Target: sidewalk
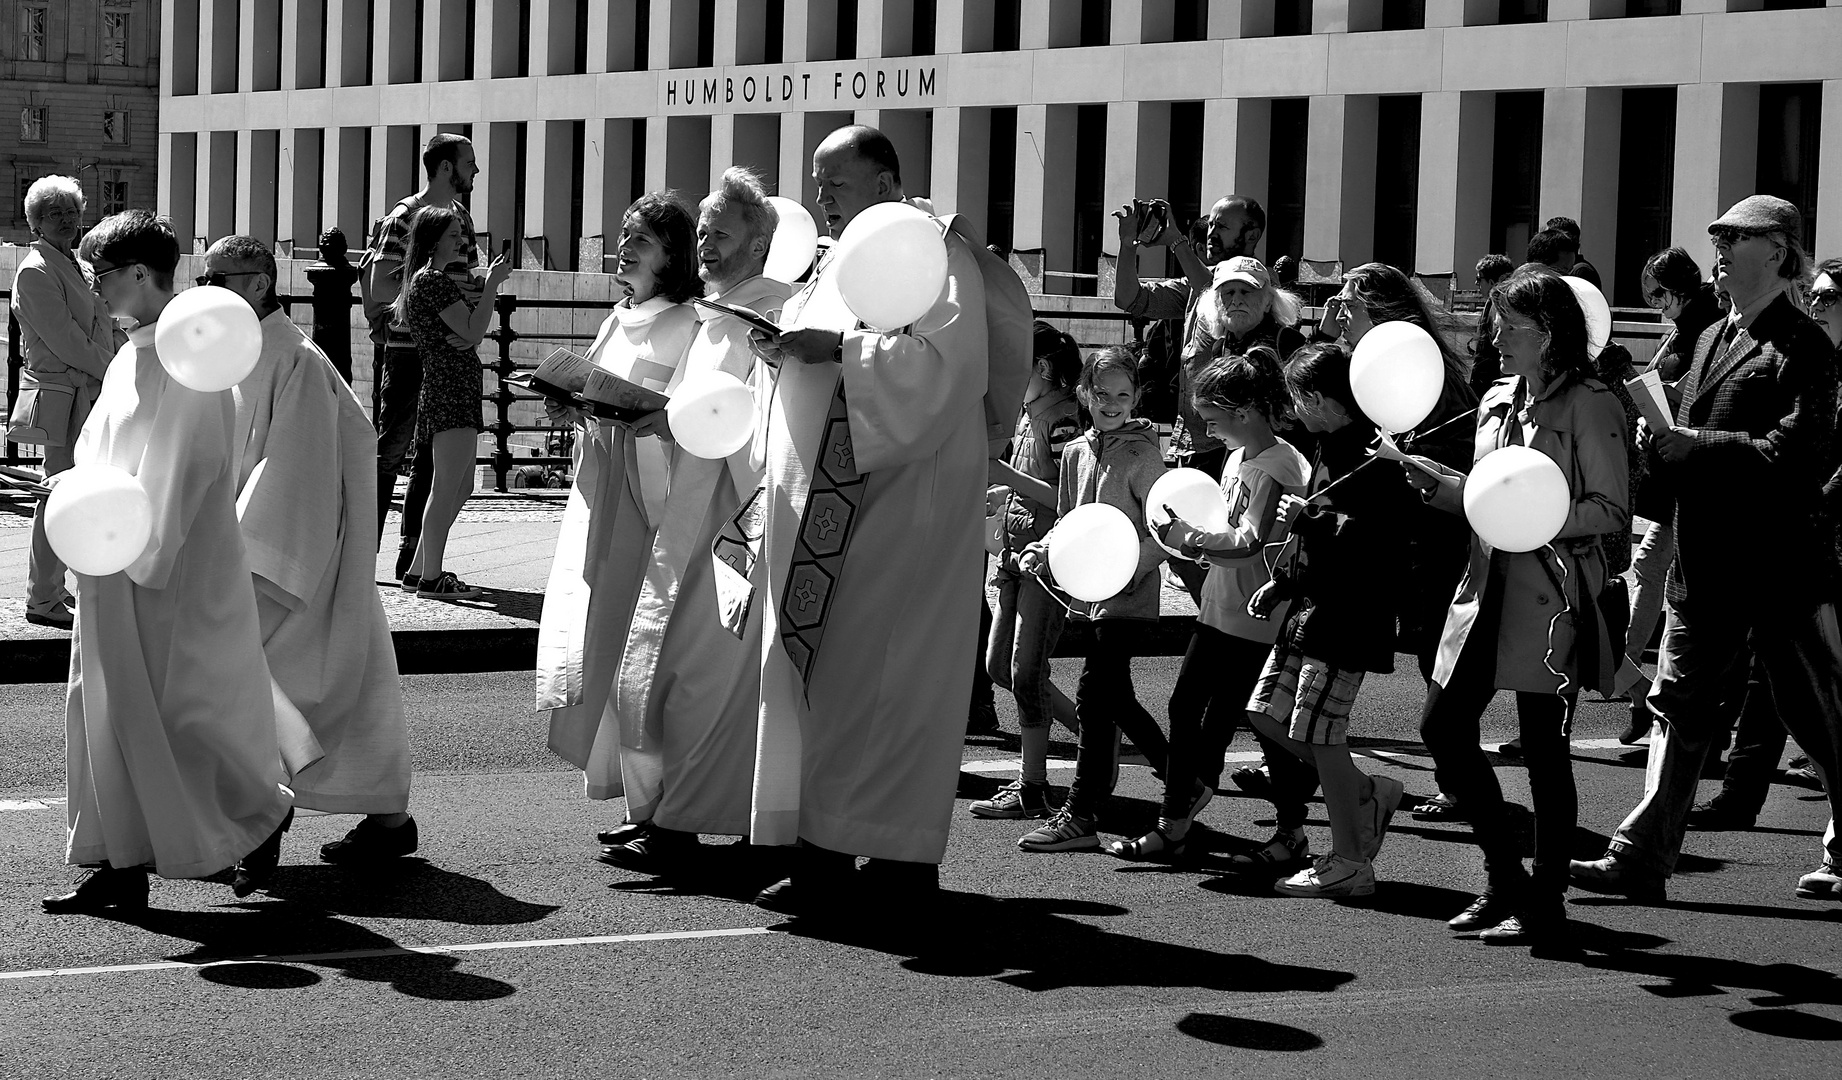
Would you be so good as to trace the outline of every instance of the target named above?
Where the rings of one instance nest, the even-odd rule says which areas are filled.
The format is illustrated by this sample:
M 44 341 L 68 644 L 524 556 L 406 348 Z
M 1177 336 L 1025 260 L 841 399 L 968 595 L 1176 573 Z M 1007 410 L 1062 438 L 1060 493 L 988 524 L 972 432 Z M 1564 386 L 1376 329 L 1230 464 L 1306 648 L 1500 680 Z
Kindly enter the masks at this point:
M 509 493 L 481 492 L 470 498 L 450 535 L 445 564 L 467 582 L 488 591 L 477 601 L 452 603 L 423 600 L 402 592 L 392 579 L 396 555 L 398 511 L 392 510 L 376 565 L 380 596 L 390 627 L 403 674 L 531 670 L 535 664 L 537 627 L 567 491 L 535 489 Z M 29 500 L 0 490 L 0 683 L 57 682 L 68 678 L 70 633 L 27 623 L 24 618 L 31 507 Z M 1196 611 L 1187 594 L 1166 587 L 1162 603 L 1164 613 L 1152 652 L 1161 655 L 1182 655 Z M 1080 655 L 1085 639 L 1072 625 L 1056 654 Z

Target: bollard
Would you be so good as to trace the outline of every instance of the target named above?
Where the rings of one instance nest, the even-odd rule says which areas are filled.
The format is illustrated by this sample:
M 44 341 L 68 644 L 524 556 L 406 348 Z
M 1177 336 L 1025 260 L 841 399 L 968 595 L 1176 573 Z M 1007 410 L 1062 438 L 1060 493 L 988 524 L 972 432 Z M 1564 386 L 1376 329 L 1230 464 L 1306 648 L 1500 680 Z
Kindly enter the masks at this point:
M 357 280 L 359 271 L 347 260 L 347 242 L 342 230 L 334 226 L 321 233 L 318 244 L 321 260 L 308 266 L 305 273 L 312 287 L 313 325 L 311 337 L 349 386 L 353 380 L 353 364 L 351 346 L 350 310 L 353 301 L 352 286 Z
M 513 463 L 508 440 L 513 428 L 509 418 L 509 407 L 515 398 L 505 380 L 516 372 L 512 359 L 512 344 L 518 335 L 512 327 L 512 316 L 517 308 L 517 297 L 510 294 L 501 294 L 496 297 L 495 306 L 498 316 L 498 359 L 494 367 L 498 378 L 497 391 L 491 396 L 497 407 L 497 421 L 492 425 L 496 446 L 493 458 L 496 491 L 502 493 L 508 491 L 508 475 Z

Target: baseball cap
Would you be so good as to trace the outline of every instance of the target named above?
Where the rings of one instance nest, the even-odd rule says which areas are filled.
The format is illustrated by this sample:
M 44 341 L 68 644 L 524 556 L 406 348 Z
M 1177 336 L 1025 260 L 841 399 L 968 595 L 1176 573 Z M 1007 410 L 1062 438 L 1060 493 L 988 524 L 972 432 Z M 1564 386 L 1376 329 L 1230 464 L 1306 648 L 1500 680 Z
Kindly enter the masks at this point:
M 1263 290 L 1269 287 L 1269 275 L 1266 267 L 1259 259 L 1249 256 L 1236 256 L 1220 262 L 1212 269 L 1212 286 L 1219 287 L 1230 281 L 1238 281 Z

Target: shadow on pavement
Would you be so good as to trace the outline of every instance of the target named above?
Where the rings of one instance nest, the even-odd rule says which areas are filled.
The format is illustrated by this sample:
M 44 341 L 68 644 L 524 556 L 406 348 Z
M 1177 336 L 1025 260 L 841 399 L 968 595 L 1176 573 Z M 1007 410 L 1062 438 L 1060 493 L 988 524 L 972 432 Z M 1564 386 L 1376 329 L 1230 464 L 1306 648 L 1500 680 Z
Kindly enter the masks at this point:
M 267 893 L 273 898 L 335 914 L 355 917 L 416 919 L 475 926 L 528 924 L 542 920 L 558 909 L 555 905 L 532 904 L 507 895 L 487 881 L 439 868 L 420 858 L 403 858 L 372 868 L 349 868 L 324 864 L 286 865 L 279 868 Z
M 1830 908 L 1802 908 L 1733 903 L 1667 900 L 1661 904 L 1644 905 L 1687 911 L 1752 918 L 1769 918 L 1789 920 L 1842 923 L 1842 909 Z M 1606 896 L 1576 895 L 1570 899 L 1573 904 L 1586 907 L 1627 906 L 1635 902 L 1620 897 Z
M 1138 986 L 1255 993 L 1328 992 L 1355 979 L 1355 973 L 1269 962 L 1251 955 L 1222 953 L 1116 933 L 1069 916 L 1112 917 L 1129 913 L 1115 905 L 1057 898 L 996 898 L 984 895 L 943 891 L 931 910 L 939 914 L 925 926 L 903 921 L 797 919 L 775 928 L 796 935 L 907 957 L 899 966 L 916 973 L 941 977 L 989 979 L 1035 993 L 1078 987 Z
M 1314 1050 L 1325 1045 L 1322 1038 L 1306 1030 L 1269 1021 L 1192 1012 L 1177 1022 L 1176 1030 L 1195 1039 L 1219 1045 L 1248 1049 L 1281 1052 L 1294 1052 Z
M 444 954 L 405 953 L 395 941 L 358 925 L 294 903 L 268 903 L 200 911 L 149 910 L 100 916 L 157 934 L 197 942 L 199 947 L 167 958 L 177 962 L 199 964 L 242 957 L 262 958 L 258 964 L 219 964 L 198 969 L 200 979 L 249 989 L 297 989 L 321 981 L 307 965 L 338 970 L 349 978 L 385 983 L 400 994 L 430 1000 L 461 1001 L 493 1000 L 514 995 L 518 989 L 509 983 L 457 970 L 460 960 Z M 312 951 L 291 953 L 285 950 L 305 948 Z

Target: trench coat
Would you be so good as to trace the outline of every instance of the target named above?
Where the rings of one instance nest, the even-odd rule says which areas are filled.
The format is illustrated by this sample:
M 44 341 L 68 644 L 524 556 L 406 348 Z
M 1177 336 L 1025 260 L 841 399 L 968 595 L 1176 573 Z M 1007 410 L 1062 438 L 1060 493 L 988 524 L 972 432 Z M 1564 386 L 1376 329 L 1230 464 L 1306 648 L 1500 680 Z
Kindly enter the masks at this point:
M 1618 651 L 1599 603 L 1609 577 L 1601 537 L 1629 527 L 1628 423 L 1621 402 L 1602 381 L 1571 376 L 1551 384 L 1533 402 L 1523 402 L 1523 379 L 1513 376 L 1494 383 L 1479 401 L 1473 463 L 1511 442 L 1531 446 L 1555 460 L 1569 484 L 1573 507 L 1553 543 L 1531 552 L 1498 552 L 1472 531 L 1468 565 L 1448 610 L 1432 677 L 1441 687 L 1448 686 L 1467 640 L 1490 604 L 1497 615 L 1494 686 L 1503 690 L 1576 694 L 1586 686 L 1610 693 Z M 1462 490 L 1440 485 L 1430 500 L 1434 505 L 1462 515 Z M 1520 434 L 1510 422 L 1513 412 L 1520 421 Z

